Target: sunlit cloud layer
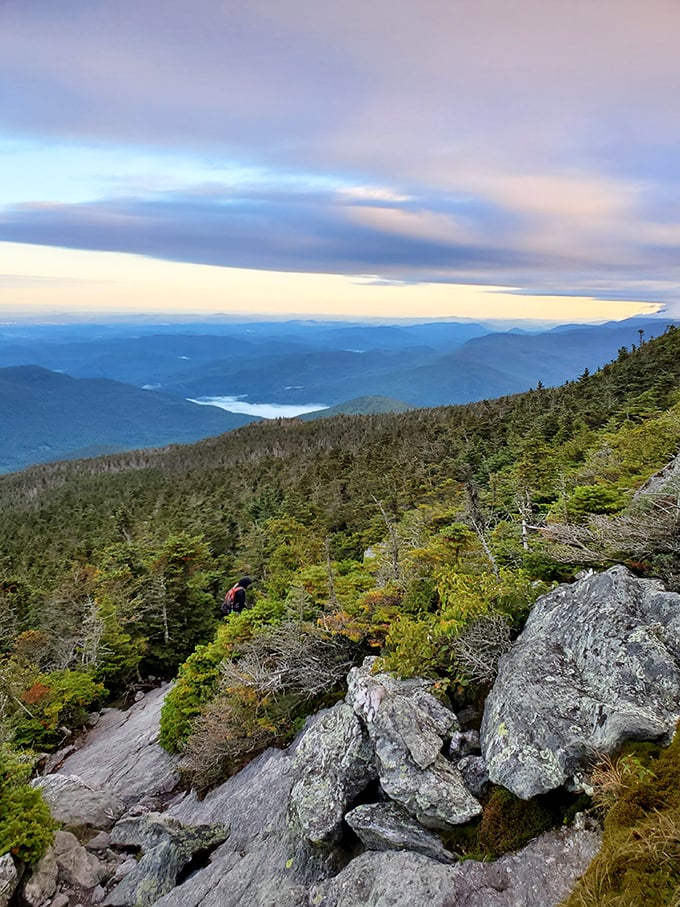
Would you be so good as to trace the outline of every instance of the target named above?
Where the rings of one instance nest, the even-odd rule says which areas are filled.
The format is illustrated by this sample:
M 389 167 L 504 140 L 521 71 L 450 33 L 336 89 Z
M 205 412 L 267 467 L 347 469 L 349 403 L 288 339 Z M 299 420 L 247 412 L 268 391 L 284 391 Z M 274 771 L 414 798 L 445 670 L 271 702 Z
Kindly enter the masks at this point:
M 119 0 L 115 3 L 63 0 L 58 4 L 5 0 L 0 8 L 0 308 L 24 304 L 21 279 L 37 280 L 30 292 L 50 293 L 49 270 L 38 270 L 39 247 L 79 250 L 95 253 L 117 253 L 133 282 L 132 255 L 145 256 L 163 262 L 290 275 L 329 275 L 343 282 L 348 312 L 359 287 L 392 288 L 395 314 L 404 314 L 397 288 L 411 287 L 407 305 L 419 310 L 438 286 L 487 288 L 487 306 L 499 289 L 515 302 L 518 317 L 528 312 L 527 298 L 550 298 L 555 318 L 562 318 L 571 298 L 591 299 L 591 317 L 624 317 L 631 305 L 609 308 L 613 301 L 663 305 L 668 313 L 680 312 L 680 118 L 675 114 L 680 88 L 680 5 L 674 0 L 605 0 L 590 4 L 566 4 L 561 0 L 420 0 L 379 0 L 326 5 L 304 0 L 240 3 L 218 0 Z M 253 277 L 250 309 L 265 311 L 270 305 Z M 35 256 L 36 268 L 16 265 L 17 244 Z M 62 282 L 85 280 L 80 271 L 54 276 Z M 461 294 L 452 292 L 450 316 L 456 315 Z

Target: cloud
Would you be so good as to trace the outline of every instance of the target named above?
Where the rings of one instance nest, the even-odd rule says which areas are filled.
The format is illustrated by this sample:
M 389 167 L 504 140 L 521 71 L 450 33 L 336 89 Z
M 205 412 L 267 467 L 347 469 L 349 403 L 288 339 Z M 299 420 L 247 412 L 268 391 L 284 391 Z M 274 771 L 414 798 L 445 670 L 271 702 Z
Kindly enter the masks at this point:
M 478 204 L 434 195 L 430 198 L 407 196 L 400 202 L 366 203 L 371 191 L 351 192 L 290 187 L 235 189 L 214 186 L 191 193 L 158 193 L 142 198 L 116 198 L 76 204 L 29 204 L 13 206 L 0 215 L 0 241 L 137 254 L 162 259 L 261 270 L 373 276 L 369 279 L 390 283 L 450 283 L 516 287 L 524 293 L 568 294 L 606 299 L 646 299 L 665 302 L 680 285 L 680 226 L 649 226 L 644 245 L 627 228 L 616 233 L 616 216 L 621 212 L 616 193 L 605 189 L 594 201 L 603 223 L 612 233 L 605 245 L 593 246 L 589 217 L 581 222 L 578 191 L 569 202 L 574 217 L 566 235 L 550 230 L 551 212 L 532 206 L 503 209 L 488 202 Z M 653 276 L 642 284 L 630 263 L 634 252 L 636 270 L 644 266 Z M 647 293 L 637 295 L 643 285 Z
M 321 3 L 310 0 L 253 0 L 247 4 L 208 0 L 144 0 L 33 2 L 7 0 L 0 4 L 0 101 L 6 133 L 49 144 L 55 141 L 102 152 L 102 181 L 89 178 L 87 199 L 69 171 L 70 197 L 59 197 L 59 179 L 68 167 L 63 155 L 54 161 L 54 189 L 41 174 L 39 195 L 0 211 L 0 237 L 8 241 L 129 252 L 166 259 L 262 269 L 372 275 L 379 282 L 433 281 L 516 286 L 524 292 L 574 293 L 626 299 L 646 287 L 648 299 L 670 299 L 679 289 L 680 118 L 675 115 L 680 84 L 680 4 L 673 0 L 601 0 L 597 3 L 564 4 L 564 0 L 421 0 Z M 51 207 L 37 207 L 40 198 L 52 198 Z M 167 165 L 169 152 L 185 163 Z

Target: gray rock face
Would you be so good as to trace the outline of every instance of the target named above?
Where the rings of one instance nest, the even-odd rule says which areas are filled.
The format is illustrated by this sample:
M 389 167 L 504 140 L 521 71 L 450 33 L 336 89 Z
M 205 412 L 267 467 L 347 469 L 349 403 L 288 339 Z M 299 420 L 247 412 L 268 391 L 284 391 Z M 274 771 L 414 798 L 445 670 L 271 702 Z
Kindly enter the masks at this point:
M 138 907 L 148 907 L 174 887 L 182 870 L 196 854 L 213 848 L 227 837 L 227 830 L 221 826 L 203 825 L 196 827 L 185 827 L 177 819 L 167 818 L 159 814 L 148 814 L 143 816 L 121 819 L 110 834 L 113 845 L 142 848 L 143 855 L 136 865 L 108 895 L 105 904 L 123 907 L 132 903 Z
M 114 709 L 105 709 L 95 728 L 90 731 L 85 745 L 65 760 L 62 767 L 63 774 L 76 775 L 93 788 L 106 789 L 129 805 L 149 796 L 165 793 L 174 789 L 179 781 L 176 765 L 178 760 L 162 749 L 158 743 L 159 719 L 164 698 L 170 687 L 166 685 L 151 692 L 125 712 Z
M 7 907 L 18 886 L 19 880 L 17 869 L 10 854 L 5 854 L 0 857 L 0 907 Z
M 331 842 L 340 839 L 344 814 L 353 800 L 378 774 L 373 749 L 366 732 L 350 706 L 345 703 L 339 703 L 322 715 L 302 737 L 297 748 L 293 770 L 297 779 L 290 793 L 290 815 L 297 819 L 305 837 L 313 843 Z
M 53 849 L 49 848 L 34 868 L 30 876 L 23 886 L 22 895 L 29 907 L 39 907 L 51 898 L 56 893 L 58 877 L 58 866 Z
M 309 907 L 459 907 L 555 907 L 570 893 L 577 879 L 585 870 L 599 847 L 599 837 L 592 831 L 561 830 L 546 834 L 531 842 L 522 851 L 489 864 L 468 861 L 449 867 L 416 853 L 404 852 L 381 853 L 369 852 L 356 858 L 337 877 L 312 887 L 308 902 Z
M 36 779 L 32 782 L 33 786 L 40 788 L 54 818 L 59 822 L 71 828 L 89 827 L 108 830 L 124 812 L 125 805 L 121 799 L 112 795 L 105 791 L 95 789 L 76 776 L 60 774 L 51 774 Z
M 523 632 L 509 653 L 501 659 L 497 679 L 487 700 L 481 729 L 482 747 L 491 780 L 526 799 L 556 788 L 573 778 L 584 758 L 595 753 L 613 753 L 625 739 L 670 741 L 680 714 L 680 595 L 666 592 L 660 582 L 635 578 L 626 568 L 619 566 L 567 586 L 561 586 L 536 602 Z
M 59 868 L 60 875 L 68 884 L 85 889 L 92 889 L 106 876 L 106 870 L 102 863 L 82 846 L 74 835 L 68 832 L 58 831 L 55 835 L 53 850 L 55 858 Z
M 438 837 L 427 830 L 414 820 L 400 807 L 393 803 L 386 802 L 358 806 L 346 814 L 345 819 L 347 823 L 354 831 L 368 850 L 381 851 L 404 850 L 422 854 L 441 863 L 453 863 L 454 857 L 444 847 Z
M 442 754 L 445 739 L 459 729 L 456 716 L 429 692 L 430 683 L 422 680 L 399 680 L 387 674 L 371 674 L 374 659 L 368 658 L 362 667 L 353 669 L 349 672 L 347 701 L 365 724 L 376 754 L 380 781 L 383 789 L 390 798 L 400 804 L 422 824 L 428 827 L 444 829 L 452 825 L 464 823 L 481 813 L 481 806 L 467 789 L 457 768 L 446 760 Z

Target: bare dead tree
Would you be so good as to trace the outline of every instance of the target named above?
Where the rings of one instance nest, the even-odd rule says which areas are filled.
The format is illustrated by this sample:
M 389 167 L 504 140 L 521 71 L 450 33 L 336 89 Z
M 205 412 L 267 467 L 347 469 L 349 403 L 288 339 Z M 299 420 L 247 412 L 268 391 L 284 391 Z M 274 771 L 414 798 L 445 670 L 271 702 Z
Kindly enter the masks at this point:
M 550 554 L 558 561 L 571 562 L 576 558 L 582 563 L 593 563 L 623 555 L 639 558 L 644 558 L 656 553 L 680 554 L 680 496 L 676 488 L 668 488 L 662 492 L 647 496 L 642 505 L 623 513 L 612 516 L 592 515 L 585 524 L 557 523 L 548 525 L 543 531 L 545 537 L 555 545 Z
M 328 605 L 331 610 L 337 610 L 337 598 L 335 589 L 333 568 L 330 547 L 330 536 L 327 535 L 324 542 L 324 548 L 328 581 Z
M 471 527 L 477 536 L 484 552 L 491 566 L 493 572 L 496 577 L 500 576 L 498 566 L 494 555 L 488 542 L 487 533 L 488 526 L 482 509 L 477 486 L 470 480 L 465 484 L 468 501 L 469 522 Z
M 500 657 L 508 651 L 512 643 L 510 622 L 506 616 L 496 612 L 492 612 L 470 623 L 450 644 L 454 658 L 469 680 L 482 684 L 491 684 L 495 678 Z
M 399 580 L 401 576 L 399 559 L 400 551 L 400 540 L 396 521 L 389 516 L 382 502 L 373 495 L 373 499 L 379 509 L 387 528 L 388 538 L 389 565 L 391 574 L 390 579 Z
M 344 637 L 327 635 L 313 625 L 289 621 L 260 634 L 242 648 L 242 655 L 236 660 L 225 660 L 220 666 L 222 687 L 243 686 L 251 687 L 262 693 L 292 693 L 311 699 L 335 688 L 344 681 L 345 676 L 356 660 L 358 647 Z

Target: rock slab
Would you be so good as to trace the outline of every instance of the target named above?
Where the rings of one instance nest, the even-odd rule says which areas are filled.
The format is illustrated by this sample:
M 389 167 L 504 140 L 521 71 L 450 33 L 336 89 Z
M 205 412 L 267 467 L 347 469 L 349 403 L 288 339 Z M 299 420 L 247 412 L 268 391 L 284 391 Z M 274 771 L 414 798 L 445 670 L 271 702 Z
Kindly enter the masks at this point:
M 77 776 L 55 773 L 35 779 L 31 784 L 40 789 L 50 808 L 50 812 L 55 820 L 70 828 L 81 828 L 88 827 L 105 830 L 111 828 L 114 823 L 124 813 L 125 805 L 121 799 L 105 791 L 93 788 Z
M 65 760 L 60 771 L 66 775 L 75 775 L 93 788 L 105 790 L 124 801 L 128 807 L 146 797 L 151 797 L 171 791 L 178 785 L 177 759 L 162 749 L 158 742 L 160 713 L 169 684 L 149 692 L 144 698 L 125 711 L 105 709 L 96 727 L 89 732 L 85 745 Z

